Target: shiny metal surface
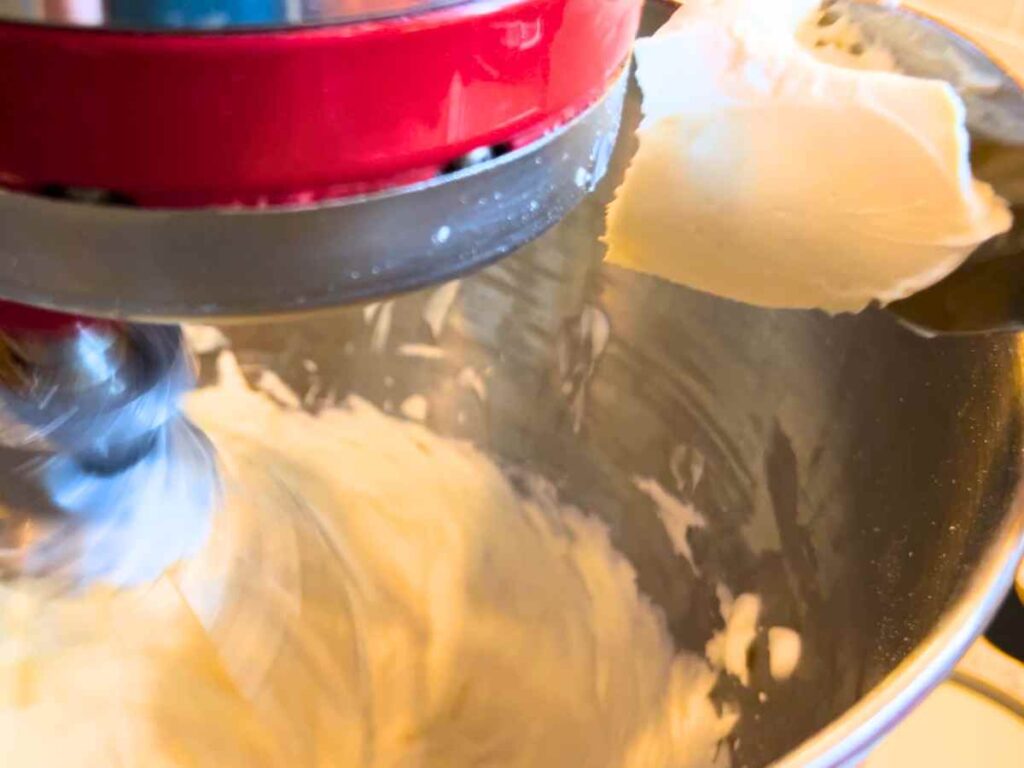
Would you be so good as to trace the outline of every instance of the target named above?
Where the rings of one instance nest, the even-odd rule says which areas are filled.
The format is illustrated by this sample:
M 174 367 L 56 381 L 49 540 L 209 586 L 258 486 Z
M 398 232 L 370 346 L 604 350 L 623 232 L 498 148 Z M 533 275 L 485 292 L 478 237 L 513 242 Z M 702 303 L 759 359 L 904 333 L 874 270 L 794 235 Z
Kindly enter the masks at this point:
M 250 315 L 295 312 L 377 298 L 455 277 L 507 254 L 552 226 L 587 195 L 603 176 L 617 136 L 627 76 L 623 73 L 601 101 L 570 123 L 525 147 L 424 183 L 314 207 L 250 209 L 160 210 L 88 205 L 13 193 L 0 193 L 0 296 L 25 303 L 94 315 L 136 319 L 243 318 Z
M 371 21 L 424 12 L 481 0 L 58 0 L 0 0 L 0 20 L 46 25 L 149 32 L 259 30 Z
M 1010 231 L 981 245 L 959 269 L 935 285 L 908 298 L 891 304 L 889 308 L 909 326 L 924 333 L 966 334 L 1021 331 L 1024 327 L 1024 170 L 1024 145 L 1010 145 L 982 140 L 972 142 L 972 167 L 977 177 L 992 184 L 998 193 L 1009 202 L 1015 220 Z
M 178 328 L 157 326 L 115 326 L 88 325 L 62 335 L 0 332 L 0 400 L 24 436 L 20 443 L 43 439 L 54 450 L 72 455 L 86 470 L 101 474 L 121 471 L 141 459 L 151 448 L 156 431 L 178 414 L 179 398 L 192 388 L 194 374 Z
M 195 369 L 178 327 L 88 324 L 59 332 L 5 331 L 0 340 L 0 402 L 4 421 L 0 433 L 0 533 L 0 579 L 48 576 L 51 587 L 59 591 L 100 579 L 115 585 L 146 583 L 189 550 L 168 548 L 168 533 L 145 520 L 196 521 L 196 545 L 203 540 L 204 524 L 219 495 L 219 479 L 215 456 L 208 440 L 179 413 L 181 399 L 195 384 Z
M 726 681 L 714 695 L 740 703 L 743 715 L 730 747 L 734 766 L 847 766 L 951 670 L 1007 592 L 1024 545 L 1021 457 L 1024 446 L 1024 348 L 1016 336 L 921 339 L 883 311 L 835 319 L 813 312 L 759 310 L 721 300 L 602 264 L 603 212 L 634 145 L 629 133 L 624 135 L 607 181 L 561 224 L 522 251 L 458 284 L 413 294 L 369 309 L 351 308 L 317 317 L 226 329 L 243 365 L 271 366 L 313 410 L 353 392 L 391 410 L 413 393 L 427 398 L 429 428 L 473 441 L 507 464 L 537 470 L 555 481 L 563 498 L 606 519 L 616 544 L 635 564 L 640 585 L 664 610 L 679 646 L 700 652 L 713 631 L 722 625 L 714 585 L 761 594 L 765 602 L 764 623 L 794 626 L 803 634 L 804 659 L 789 683 L 773 683 L 765 669 L 765 636 L 756 640 L 752 690 Z M 650 503 L 632 484 L 634 475 L 654 478 L 705 513 L 709 526 L 689 534 L 698 574 L 675 553 Z M 677 481 L 672 464 L 682 445 L 706 459 L 701 481 Z M 459 382 L 457 374 L 468 366 L 486 379 L 486 398 Z M 407 344 L 438 346 L 441 354 L 426 357 L 410 353 Z M 628 127 L 637 125 L 638 103 L 628 100 Z
M 40 378 L 48 379 L 42 388 L 52 385 L 66 388 L 78 392 L 102 386 L 112 393 L 124 388 L 124 383 L 120 377 L 125 370 L 127 341 L 125 334 L 113 326 L 99 324 L 75 327 L 64 333 L 29 331 L 18 329 L 0 329 L 0 381 L 7 388 L 19 393 L 27 393 L 40 388 Z

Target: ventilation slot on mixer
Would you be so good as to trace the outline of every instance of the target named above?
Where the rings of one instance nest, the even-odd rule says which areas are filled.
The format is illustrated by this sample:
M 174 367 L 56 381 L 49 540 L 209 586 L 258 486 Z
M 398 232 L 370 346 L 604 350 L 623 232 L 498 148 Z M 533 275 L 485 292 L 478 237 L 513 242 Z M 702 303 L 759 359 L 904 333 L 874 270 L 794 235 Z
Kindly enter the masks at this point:
M 98 205 L 125 206 L 135 206 L 136 202 L 128 195 L 117 191 L 86 187 L 79 187 L 54 184 L 47 184 L 37 189 L 37 194 L 49 198 Z
M 450 174 L 490 161 L 508 153 L 513 148 L 507 142 L 489 146 L 479 147 L 451 161 L 441 169 L 441 174 Z

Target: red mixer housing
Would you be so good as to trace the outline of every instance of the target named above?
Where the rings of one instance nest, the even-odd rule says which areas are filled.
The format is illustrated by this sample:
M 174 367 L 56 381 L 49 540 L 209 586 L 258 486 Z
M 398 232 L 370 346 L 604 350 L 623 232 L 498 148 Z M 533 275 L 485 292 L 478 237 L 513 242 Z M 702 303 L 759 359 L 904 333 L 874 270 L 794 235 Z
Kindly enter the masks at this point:
M 375 299 L 458 276 L 515 250 L 562 218 L 603 176 L 617 134 L 630 52 L 641 11 L 641 0 L 63 0 L 0 5 L 0 298 L 80 314 L 137 320 L 242 319 Z
M 264 29 L 133 31 L 25 23 L 0 23 L 0 184 L 10 189 L 45 195 L 85 189 L 104 193 L 107 200 L 149 207 L 258 206 L 312 202 L 430 179 L 474 149 L 493 146 L 500 152 L 521 147 L 581 113 L 605 93 L 628 57 L 640 13 L 636 0 L 483 0 L 366 21 Z

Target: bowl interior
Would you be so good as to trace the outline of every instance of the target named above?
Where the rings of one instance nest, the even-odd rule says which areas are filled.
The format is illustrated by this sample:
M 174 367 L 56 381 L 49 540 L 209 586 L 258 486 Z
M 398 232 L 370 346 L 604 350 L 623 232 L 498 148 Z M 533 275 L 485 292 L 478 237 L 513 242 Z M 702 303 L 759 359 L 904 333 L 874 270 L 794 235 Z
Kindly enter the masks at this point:
M 759 766 L 778 758 L 843 713 L 918 647 L 961 596 L 965 580 L 986 556 L 1011 511 L 1020 477 L 1021 423 L 1021 346 L 1015 337 L 924 340 L 879 310 L 835 319 L 816 312 L 765 311 L 725 301 L 602 264 L 603 212 L 633 150 L 640 104 L 632 91 L 617 152 L 602 187 L 561 224 L 512 257 L 464 280 L 369 307 L 355 307 L 307 318 L 227 329 L 240 361 L 272 368 L 301 395 L 317 388 L 308 401 L 314 410 L 325 397 L 356 393 L 391 411 L 413 393 L 427 398 L 427 425 L 441 433 L 470 439 L 501 461 L 533 469 L 556 482 L 564 498 L 609 522 L 617 546 L 634 562 L 642 589 L 663 608 L 679 645 L 699 652 L 722 621 L 717 587 L 759 594 L 764 601 L 763 624 L 796 627 L 805 649 L 794 678 L 774 683 L 768 672 L 764 632 L 754 642 L 752 687 L 721 683 L 715 695 L 741 703 L 743 715 L 731 744 L 735 765 Z M 651 478 L 705 515 L 707 526 L 689 533 L 694 565 L 675 553 L 650 499 L 636 488 L 636 477 Z M 665 13 L 653 5 L 644 24 L 650 29 Z M 316 362 L 315 383 L 307 361 Z

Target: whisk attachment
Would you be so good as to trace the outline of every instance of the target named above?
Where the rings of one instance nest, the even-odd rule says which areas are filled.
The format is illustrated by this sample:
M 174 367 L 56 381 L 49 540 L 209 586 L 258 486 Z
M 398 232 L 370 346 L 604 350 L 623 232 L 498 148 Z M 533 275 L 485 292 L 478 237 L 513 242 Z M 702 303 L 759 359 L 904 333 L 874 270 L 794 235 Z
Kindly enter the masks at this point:
M 180 411 L 180 398 L 194 386 L 195 373 L 179 327 L 68 320 L 58 327 L 18 326 L 0 331 L 0 397 L 8 424 L 5 443 L 31 449 L 36 466 L 9 481 L 38 483 L 60 517 L 59 524 L 27 526 L 38 534 L 34 541 L 24 542 L 18 568 L 22 574 L 63 574 L 73 579 L 128 584 L 155 578 L 169 565 L 195 551 L 205 539 L 219 487 L 214 450 L 206 438 Z

